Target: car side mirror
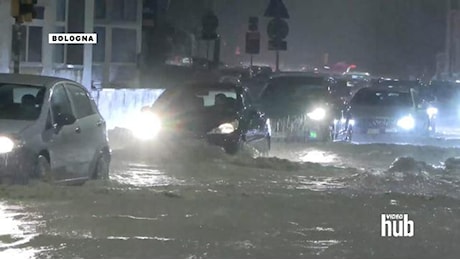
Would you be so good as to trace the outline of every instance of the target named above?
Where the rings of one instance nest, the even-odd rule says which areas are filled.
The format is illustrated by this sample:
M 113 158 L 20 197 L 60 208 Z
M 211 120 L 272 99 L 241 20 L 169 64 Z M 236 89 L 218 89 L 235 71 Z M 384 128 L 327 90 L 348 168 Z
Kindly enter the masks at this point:
M 141 112 L 147 112 L 151 110 L 153 108 L 149 106 L 144 106 L 141 108 Z
M 55 120 L 55 124 L 56 123 L 58 127 L 66 126 L 67 125 L 71 125 L 75 123 L 76 121 L 76 117 L 70 114 L 59 114 Z

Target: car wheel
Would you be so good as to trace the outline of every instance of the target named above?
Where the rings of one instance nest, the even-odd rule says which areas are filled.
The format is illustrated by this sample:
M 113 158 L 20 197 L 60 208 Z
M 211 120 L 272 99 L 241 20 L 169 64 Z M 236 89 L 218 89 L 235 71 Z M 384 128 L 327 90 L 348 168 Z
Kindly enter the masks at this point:
M 94 180 L 98 179 L 105 180 L 109 179 L 110 163 L 110 162 L 107 155 L 106 154 L 102 154 L 98 159 L 96 163 L 96 165 L 92 178 Z
M 49 160 L 44 155 L 40 155 L 37 157 L 36 172 L 36 176 L 37 176 L 39 180 L 41 180 L 45 182 L 49 182 L 50 183 L 54 181 L 54 177 L 52 172 Z
M 346 131 L 346 132 L 345 136 L 344 141 L 349 142 L 353 141 L 352 140 L 353 132 L 352 128 L 348 128 Z
M 236 142 L 238 143 L 233 143 L 227 144 L 224 148 L 224 149 L 227 154 L 234 155 L 238 153 L 241 149 L 242 145 L 241 142 Z
M 330 126 L 326 126 L 328 127 L 323 127 L 321 131 L 320 141 L 324 142 L 328 142 L 332 140 L 333 140 L 333 136 L 332 131 Z
M 270 156 L 271 142 L 270 137 L 266 137 L 264 142 L 263 149 L 261 153 L 262 156 L 264 157 L 268 157 Z

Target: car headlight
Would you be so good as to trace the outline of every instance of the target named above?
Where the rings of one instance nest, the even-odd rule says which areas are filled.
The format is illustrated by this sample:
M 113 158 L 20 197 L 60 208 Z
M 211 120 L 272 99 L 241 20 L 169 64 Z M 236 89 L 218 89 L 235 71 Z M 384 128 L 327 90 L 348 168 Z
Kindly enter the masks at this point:
M 15 144 L 13 140 L 9 138 L 4 136 L 0 136 L 0 154 L 4 154 L 12 152 L 15 146 Z
M 433 117 L 438 114 L 438 109 L 434 107 L 428 107 L 426 111 L 429 117 Z
M 414 128 L 415 126 L 415 119 L 410 115 L 408 116 L 406 116 L 398 120 L 397 125 L 402 128 L 406 130 L 410 130 Z
M 239 124 L 238 120 L 235 120 L 235 121 L 227 123 L 224 123 L 215 128 L 208 133 L 210 134 L 228 134 L 232 133 L 237 129 L 238 129 Z
M 355 124 L 355 120 L 354 119 L 350 119 L 349 121 L 349 125 L 352 126 L 356 125 Z
M 313 120 L 318 121 L 323 120 L 325 118 L 326 114 L 326 110 L 322 108 L 316 108 L 311 112 L 307 114 L 308 117 Z
M 161 129 L 162 125 L 161 120 L 156 114 L 149 111 L 145 111 L 140 113 L 136 119 L 131 127 L 132 132 L 135 137 L 143 140 L 149 140 L 155 138 Z

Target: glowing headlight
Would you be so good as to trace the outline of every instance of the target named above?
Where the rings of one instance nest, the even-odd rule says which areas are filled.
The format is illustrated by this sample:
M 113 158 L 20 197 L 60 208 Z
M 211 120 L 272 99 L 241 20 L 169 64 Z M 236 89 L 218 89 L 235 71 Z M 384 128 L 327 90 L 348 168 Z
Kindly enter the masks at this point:
M 134 136 L 138 138 L 143 140 L 147 140 L 155 138 L 162 126 L 160 118 L 155 114 L 151 112 L 145 112 L 139 113 L 139 115 L 136 119 L 131 128 L 132 131 Z
M 239 124 L 238 120 L 235 120 L 235 121 L 228 123 L 224 123 L 220 125 L 216 128 L 211 131 L 210 134 L 228 134 L 232 133 L 237 129 L 238 129 Z
M 438 109 L 434 107 L 430 107 L 426 109 L 428 110 L 426 111 L 429 116 L 429 117 L 433 117 L 433 116 L 437 115 L 438 111 Z
M 323 120 L 325 118 L 326 114 L 326 110 L 322 108 L 316 108 L 316 109 L 306 115 L 311 119 L 317 121 Z
M 15 147 L 15 144 L 13 140 L 9 138 L 4 136 L 0 136 L 0 154 L 4 154 L 12 152 Z
M 355 124 L 355 120 L 354 119 L 350 119 L 349 121 L 349 125 L 354 126 Z
M 411 116 L 409 115 L 404 117 L 399 120 L 398 119 L 397 125 L 402 128 L 406 130 L 410 130 L 414 128 L 415 126 L 415 119 Z

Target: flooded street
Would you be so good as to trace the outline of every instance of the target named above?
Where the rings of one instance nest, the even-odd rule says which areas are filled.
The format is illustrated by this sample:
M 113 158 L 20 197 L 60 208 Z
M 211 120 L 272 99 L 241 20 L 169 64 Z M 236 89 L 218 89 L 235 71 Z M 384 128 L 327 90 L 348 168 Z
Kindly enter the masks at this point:
M 137 146 L 114 150 L 110 181 L 91 181 L 82 186 L 72 187 L 33 183 L 26 187 L 0 187 L 0 257 L 44 258 L 272 258 L 399 257 L 459 257 L 460 250 L 456 243 L 460 238 L 460 174 L 442 169 L 444 161 L 459 154 L 460 148 L 387 144 L 367 144 L 362 145 L 336 143 L 332 144 L 297 145 L 275 144 L 270 158 L 253 158 L 243 155 L 232 157 L 217 149 L 199 144 L 155 149 Z M 408 214 L 415 224 L 415 235 L 410 238 L 381 238 L 381 215 L 386 213 Z M 397 157 L 409 157 L 399 163 L 391 164 Z

